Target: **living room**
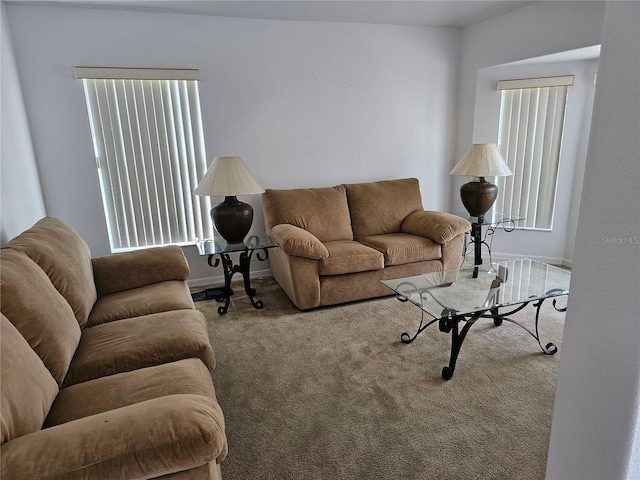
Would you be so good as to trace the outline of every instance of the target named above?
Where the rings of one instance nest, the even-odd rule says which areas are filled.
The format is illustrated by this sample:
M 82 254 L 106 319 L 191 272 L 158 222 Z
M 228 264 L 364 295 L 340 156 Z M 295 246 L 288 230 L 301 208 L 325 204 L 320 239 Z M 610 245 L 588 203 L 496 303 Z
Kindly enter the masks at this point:
M 81 82 L 73 78 L 75 65 L 187 68 L 198 68 L 201 73 L 200 95 L 208 158 L 228 154 L 241 156 L 265 188 L 318 187 L 391 178 L 418 177 L 426 209 L 458 212 L 458 185 L 448 172 L 473 141 L 492 141 L 483 131 L 477 108 L 476 80 L 480 71 L 509 63 L 601 45 L 606 6 L 599 2 L 525 2 L 519 9 L 461 28 L 236 18 L 168 12 L 90 8 L 86 6 L 39 4 L 35 2 L 2 2 L 3 139 L 2 148 L 3 187 L 2 243 L 30 226 L 44 213 L 64 219 L 80 233 L 96 256 L 110 253 Z M 632 430 L 609 427 L 609 420 L 593 421 L 601 436 L 581 444 L 582 436 L 567 420 L 556 420 L 575 435 L 561 441 L 552 435 L 552 450 L 559 452 L 550 465 L 550 478 L 560 478 L 561 464 L 581 463 L 584 472 L 602 467 L 601 457 L 579 453 L 580 448 L 596 453 L 601 445 L 616 445 L 620 456 L 607 465 L 620 478 L 631 447 Z M 508 256 L 531 255 L 540 259 L 569 260 L 577 268 L 588 218 L 578 225 L 577 212 L 568 207 L 565 222 L 575 222 L 575 232 L 559 242 L 519 230 L 496 238 L 496 252 Z M 599 386 L 581 387 L 579 392 L 595 391 L 599 401 L 585 406 L 584 415 L 593 418 L 605 407 L 602 391 L 621 391 L 617 383 L 637 377 L 637 369 L 608 379 L 589 379 Z M 211 277 L 211 271 L 191 246 L 185 249 L 194 280 Z M 618 259 L 624 253 L 600 244 L 601 251 L 581 250 L 587 263 L 600 254 Z M 637 394 L 630 396 L 620 392 L 618 412 L 637 412 Z M 571 410 L 575 393 L 568 385 L 565 397 L 557 398 L 559 411 Z M 255 228 L 263 228 L 260 197 L 247 198 L 256 211 Z M 11 126 L 5 120 L 5 89 L 12 86 L 11 97 Z M 612 207 L 612 211 L 637 208 L 637 198 Z M 625 350 L 613 339 L 610 348 L 633 358 L 635 350 Z M 631 233 L 611 230 L 608 237 L 635 236 L 633 223 Z M 624 318 L 637 314 L 630 304 L 621 313 Z M 600 230 L 587 238 L 603 244 Z M 584 282 L 584 292 L 602 282 Z M 589 307 L 574 305 L 576 312 L 589 312 Z M 4 178 L 19 186 L 15 194 Z M 626 280 L 637 286 L 637 276 Z M 584 182 L 593 188 L 594 177 Z M 583 202 L 592 193 L 583 191 Z

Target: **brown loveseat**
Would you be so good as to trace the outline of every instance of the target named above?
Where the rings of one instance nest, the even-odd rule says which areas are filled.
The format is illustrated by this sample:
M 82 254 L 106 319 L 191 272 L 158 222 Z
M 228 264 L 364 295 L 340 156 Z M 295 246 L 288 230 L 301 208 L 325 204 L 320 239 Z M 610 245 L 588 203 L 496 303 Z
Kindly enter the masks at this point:
M 223 415 L 217 402 L 210 372 L 216 364 L 203 315 L 195 309 L 185 280 L 190 272 L 180 247 L 172 246 L 91 258 L 89 248 L 76 232 L 59 220 L 45 217 L 30 229 L 13 239 L 0 251 L 1 349 L 1 479 L 137 479 L 146 478 L 205 479 L 220 478 L 219 464 L 227 454 Z
M 345 185 L 333 187 L 283 190 L 267 189 L 262 197 L 267 232 L 281 247 L 270 252 L 270 262 L 273 276 L 295 305 L 301 310 L 392 294 L 391 290 L 381 284 L 380 280 L 414 275 L 459 267 L 464 243 L 464 233 L 470 229 L 469 221 L 452 214 L 423 210 L 418 180 L 414 178 Z

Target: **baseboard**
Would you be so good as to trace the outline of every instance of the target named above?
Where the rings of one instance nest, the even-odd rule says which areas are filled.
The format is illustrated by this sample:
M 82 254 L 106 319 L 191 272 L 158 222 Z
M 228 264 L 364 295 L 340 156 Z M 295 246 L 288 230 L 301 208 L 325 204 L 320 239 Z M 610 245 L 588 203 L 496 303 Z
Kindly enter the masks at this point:
M 190 288 L 207 287 L 211 286 L 224 285 L 224 275 L 216 275 L 218 276 L 206 277 L 202 278 L 188 279 L 187 283 Z M 272 277 L 271 269 L 263 269 L 261 270 L 252 270 L 250 273 L 250 278 L 257 278 Z M 241 280 L 242 276 L 238 274 L 233 277 L 232 281 L 236 282 Z

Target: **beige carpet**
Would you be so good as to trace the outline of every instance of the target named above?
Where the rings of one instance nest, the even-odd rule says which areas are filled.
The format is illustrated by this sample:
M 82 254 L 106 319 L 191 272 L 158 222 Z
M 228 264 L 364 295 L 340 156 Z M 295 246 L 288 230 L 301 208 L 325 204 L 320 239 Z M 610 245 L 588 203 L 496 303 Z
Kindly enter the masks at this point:
M 197 302 L 196 307 L 205 313 L 218 365 L 213 375 L 219 401 L 225 414 L 230 456 L 221 464 L 224 480 L 341 479 L 544 479 L 545 469 L 564 316 L 554 310 L 549 300 L 543 305 L 541 320 L 543 343 L 554 341 L 560 348 L 555 357 L 542 354 L 535 340 L 523 330 L 506 322 L 496 329 L 491 320 L 479 321 L 472 327 L 464 343 L 453 379 L 447 382 L 440 375 L 449 358 L 450 336 L 439 331 L 435 323 L 408 346 L 398 341 L 403 330 L 413 334 L 420 319 L 419 309 L 390 297 L 300 313 L 271 278 L 253 281 L 265 306 L 262 310 L 253 309 L 239 284 L 228 314 L 219 316 L 216 301 Z M 530 305 L 514 317 L 532 326 L 534 322 L 535 309 Z

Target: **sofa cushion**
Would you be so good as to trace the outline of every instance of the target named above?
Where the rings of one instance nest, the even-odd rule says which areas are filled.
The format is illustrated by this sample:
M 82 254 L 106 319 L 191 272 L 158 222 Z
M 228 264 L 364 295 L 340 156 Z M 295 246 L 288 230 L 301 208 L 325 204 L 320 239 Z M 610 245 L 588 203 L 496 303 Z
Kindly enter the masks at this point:
M 73 311 L 63 296 L 57 291 L 44 271 L 23 252 L 5 248 L 0 251 L 0 288 L 2 292 L 0 296 L 1 311 L 15 326 L 44 363 L 57 382 L 61 384 L 66 374 L 80 339 L 81 331 Z
M 138 403 L 158 397 L 177 394 L 196 394 L 215 398 L 215 392 L 210 372 L 200 359 L 192 358 L 99 378 L 67 387 L 60 391 L 50 410 L 43 427 L 47 428 L 81 418 Z
M 82 238 L 71 228 L 60 220 L 50 217 L 45 217 L 39 221 L 31 228 L 8 242 L 7 246 L 24 252 L 44 270 L 57 290 L 63 295 L 73 310 L 81 328 L 85 325 L 89 314 L 97 297 L 89 248 Z
M 220 441 L 224 436 L 224 427 L 220 422 L 220 408 L 215 399 L 201 395 L 191 394 L 180 394 L 156 398 L 125 407 L 112 410 L 41 430 L 27 437 L 22 437 L 2 445 L 1 479 L 35 479 L 40 478 L 74 480 L 99 479 L 147 479 L 202 466 L 209 462 L 220 461 L 226 453 L 226 442 Z
M 384 262 L 385 266 L 399 265 L 428 260 L 435 260 L 440 259 L 442 255 L 441 246 L 430 239 L 410 234 L 402 233 L 377 235 L 361 238 L 360 242 L 376 250 L 384 255 Z
M 19 332 L 4 315 L 0 315 L 0 360 L 2 367 L 2 374 L 0 378 L 0 412 L 1 440 L 2 444 L 8 441 L 40 430 L 50 408 L 58 392 L 58 385 L 38 356 L 31 348 Z
M 98 297 L 117 292 L 124 291 L 166 281 L 177 280 L 187 280 L 189 276 L 189 267 L 181 247 L 174 245 L 148 248 L 128 252 L 124 252 L 98 257 L 92 259 L 94 278 Z
M 176 310 L 115 321 L 84 329 L 79 345 L 64 381 L 63 387 L 105 376 L 189 358 L 199 358 L 212 370 L 215 365 L 215 359 L 208 335 L 206 321 L 202 313 L 196 310 Z
M 399 232 L 401 223 L 407 215 L 414 211 L 423 209 L 418 180 L 414 178 L 389 180 L 370 183 L 352 184 L 345 184 L 354 238 L 358 240 L 363 237 L 374 235 Z
M 326 242 L 325 245 L 329 253 L 328 257 L 320 260 L 318 270 L 320 275 L 339 275 L 349 273 L 354 273 L 371 270 L 378 270 L 384 268 L 384 262 L 383 255 L 379 252 L 358 242 L 352 241 L 334 241 L 332 242 Z
M 87 323 L 87 327 L 122 319 L 175 310 L 193 309 L 194 305 L 188 285 L 183 281 L 167 281 L 102 296 L 98 299 L 91 312 Z
M 350 217 L 345 188 L 341 186 L 327 188 L 290 189 L 286 190 L 267 189 L 262 196 L 266 227 L 267 231 L 279 224 L 291 224 L 310 232 L 322 242 L 338 240 L 353 240 L 353 235 L 350 223 Z

